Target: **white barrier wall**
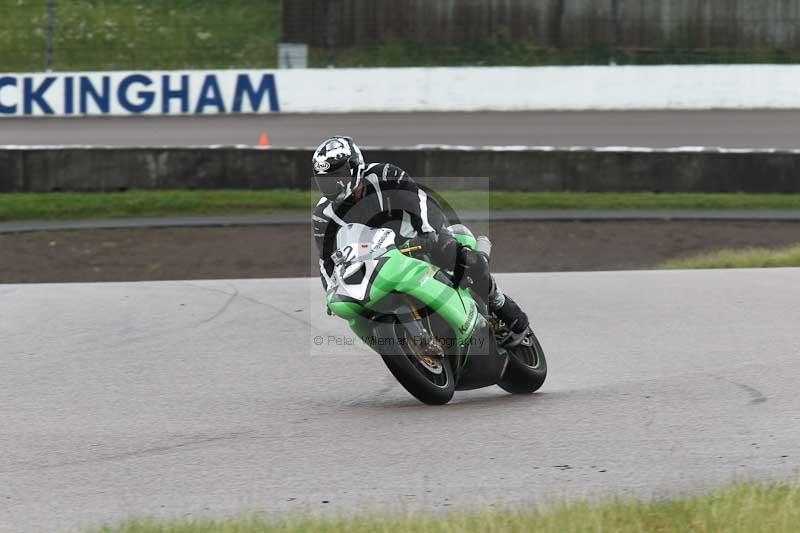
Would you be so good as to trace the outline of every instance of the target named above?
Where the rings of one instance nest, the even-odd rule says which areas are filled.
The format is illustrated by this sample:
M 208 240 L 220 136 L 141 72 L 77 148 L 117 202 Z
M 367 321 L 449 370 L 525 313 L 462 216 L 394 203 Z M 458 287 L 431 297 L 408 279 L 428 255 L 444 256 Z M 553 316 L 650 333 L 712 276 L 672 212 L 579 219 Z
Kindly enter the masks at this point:
M 0 74 L 0 116 L 92 116 L 209 114 L 224 113 L 254 113 L 276 112 L 280 110 L 274 74 L 267 71 L 231 71 L 162 71 L 128 72 L 5 74 Z
M 632 66 L 458 68 L 352 70 L 334 71 L 325 70 L 291 71 L 279 74 L 278 83 L 283 111 L 304 112 L 411 111 L 484 111 L 545 110 L 615 110 L 800 108 L 800 66 L 760 65 L 726 66 Z
M 159 115 L 292 112 L 299 113 L 451 111 L 578 110 L 632 110 L 779 109 L 800 108 L 800 65 L 704 65 L 696 66 L 623 66 L 446 68 L 320 69 L 266 71 L 256 70 L 0 74 L 0 117 L 42 116 Z

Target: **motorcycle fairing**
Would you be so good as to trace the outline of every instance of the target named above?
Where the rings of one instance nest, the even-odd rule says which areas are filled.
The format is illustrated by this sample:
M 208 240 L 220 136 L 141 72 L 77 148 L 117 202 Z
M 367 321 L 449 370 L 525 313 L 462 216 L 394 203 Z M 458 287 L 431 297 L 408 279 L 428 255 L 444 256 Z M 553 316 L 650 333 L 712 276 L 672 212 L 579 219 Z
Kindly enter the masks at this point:
M 327 296 L 328 305 L 332 312 L 347 320 L 381 311 L 380 304 L 391 293 L 404 293 L 414 298 L 428 308 L 419 311 L 438 313 L 451 326 L 459 343 L 466 342 L 471 336 L 479 315 L 475 302 L 467 289 L 457 288 L 438 279 L 439 268 L 425 261 L 404 255 L 394 245 L 394 231 L 383 228 L 374 229 L 358 224 L 349 224 L 342 228 L 337 236 L 337 263 L 334 269 L 334 280 Z M 363 268 L 363 276 L 350 279 Z

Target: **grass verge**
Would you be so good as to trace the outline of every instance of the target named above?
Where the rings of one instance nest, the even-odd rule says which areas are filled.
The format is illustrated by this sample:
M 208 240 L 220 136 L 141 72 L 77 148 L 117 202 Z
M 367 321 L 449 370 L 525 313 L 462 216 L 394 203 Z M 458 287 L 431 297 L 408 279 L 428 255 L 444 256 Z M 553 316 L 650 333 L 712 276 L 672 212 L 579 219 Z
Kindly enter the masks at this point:
M 752 248 L 737 250 L 727 249 L 669 261 L 658 267 L 664 269 L 710 269 L 733 268 L 766 268 L 789 267 L 800 267 L 800 244 L 785 248 L 777 249 Z
M 655 502 L 620 501 L 597 504 L 582 503 L 562 504 L 536 512 L 512 511 L 487 511 L 463 514 L 456 513 L 440 517 L 428 516 L 411 516 L 396 518 L 302 519 L 281 522 L 268 522 L 256 518 L 218 522 L 200 520 L 168 522 L 137 521 L 98 530 L 107 533 L 257 533 L 344 532 L 365 533 L 374 531 L 419 533 L 526 532 L 587 532 L 594 531 L 607 533 L 640 531 L 653 532 L 768 532 L 779 533 L 796 531 L 800 520 L 800 489 L 797 485 L 783 484 L 764 485 L 742 484 L 697 497 Z
M 116 193 L 20 193 L 0 194 L 0 221 L 33 220 L 55 220 L 130 217 L 228 215 L 263 214 L 285 212 L 308 212 L 318 200 L 318 193 L 308 191 L 274 189 L 276 190 L 131 191 Z M 708 194 L 602 193 L 576 193 L 566 192 L 536 193 L 495 191 L 490 193 L 471 191 L 447 191 L 441 196 L 454 210 L 535 210 L 558 209 L 593 210 L 800 210 L 800 195 Z
M 334 51 L 314 48 L 310 51 L 310 63 L 315 66 L 358 67 L 491 66 L 607 65 L 612 61 L 619 65 L 693 64 L 796 63 L 800 60 L 800 53 L 776 48 L 744 49 L 702 49 L 680 48 L 640 49 L 615 49 L 604 45 L 570 48 L 558 48 L 544 47 L 536 42 L 495 38 L 481 41 L 466 42 L 455 45 L 420 44 L 409 40 L 391 40 L 370 46 L 338 49 Z
M 57 71 L 210 68 L 275 68 L 277 61 L 276 44 L 281 36 L 281 0 L 158 0 L 62 0 L 54 2 L 53 68 Z M 620 64 L 796 63 L 800 58 L 798 51 L 768 47 L 752 49 L 702 49 L 669 47 L 657 49 L 616 49 L 603 45 L 568 48 L 543 47 L 540 43 L 510 39 L 501 27 L 493 38 L 454 45 L 421 44 L 412 40 L 394 39 L 361 47 L 333 49 L 312 48 L 309 59 L 311 67 L 365 67 L 514 65 L 525 66 L 551 65 Z M 47 4 L 44 0 L 0 0 L 0 13 L 5 14 L 0 31 L 0 71 L 12 72 L 42 71 L 45 67 L 45 36 L 48 23 Z
M 166 191 L 130 191 L 117 193 L 24 193 L 0 194 L 0 221 L 23 220 L 56 220 L 131 217 L 267 214 L 281 212 L 308 212 L 316 201 L 309 192 L 277 189 L 266 191 L 231 190 L 197 191 L 172 190 Z
M 187 0 L 155 1 L 127 0 L 70 0 L 54 2 L 53 68 L 57 71 L 82 70 L 173 69 L 194 68 L 256 68 L 273 67 L 276 63 L 276 43 L 280 35 L 281 13 L 280 0 L 226 0 L 222 2 Z M 4 14 L 0 32 L 0 71 L 13 72 L 39 71 L 45 69 L 45 33 L 47 25 L 47 2 L 40 0 L 0 0 L 0 12 Z

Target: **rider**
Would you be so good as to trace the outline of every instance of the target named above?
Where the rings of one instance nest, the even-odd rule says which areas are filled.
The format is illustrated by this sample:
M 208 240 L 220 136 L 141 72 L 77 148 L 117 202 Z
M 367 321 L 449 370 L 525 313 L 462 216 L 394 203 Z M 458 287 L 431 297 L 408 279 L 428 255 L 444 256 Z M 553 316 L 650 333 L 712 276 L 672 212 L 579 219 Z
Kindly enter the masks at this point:
M 473 279 L 472 287 L 495 315 L 508 325 L 511 333 L 505 345 L 512 346 L 521 342 L 528 330 L 528 317 L 514 301 L 500 290 L 489 271 L 489 259 L 486 254 L 461 245 L 448 229 L 449 223 L 436 200 L 428 196 L 405 171 L 394 165 L 386 163 L 366 164 L 360 150 L 350 137 L 334 136 L 324 141 L 314 153 L 312 162 L 316 182 L 322 194 L 312 216 L 314 234 L 320 257 L 320 273 L 325 290 L 329 287 L 334 265 L 331 256 L 335 250 L 336 233 L 340 227 L 348 223 L 358 223 L 373 227 L 388 227 L 395 231 L 396 245 L 401 246 L 410 241 L 410 246 L 420 245 L 430 253 L 433 263 L 442 268 L 453 271 L 459 264 L 464 270 L 464 276 Z

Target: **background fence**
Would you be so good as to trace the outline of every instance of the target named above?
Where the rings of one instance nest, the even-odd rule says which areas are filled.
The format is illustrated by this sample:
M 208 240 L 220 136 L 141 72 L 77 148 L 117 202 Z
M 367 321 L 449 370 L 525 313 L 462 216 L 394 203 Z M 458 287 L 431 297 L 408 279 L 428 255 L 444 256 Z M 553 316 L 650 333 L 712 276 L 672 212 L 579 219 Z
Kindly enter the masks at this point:
M 384 0 L 283 0 L 283 38 L 288 41 L 309 43 L 315 47 L 326 49 L 335 63 L 342 50 L 379 47 L 394 42 L 396 52 L 403 51 L 403 42 L 417 45 L 404 50 L 413 57 L 420 53 L 418 45 L 472 47 L 471 59 L 479 62 L 481 53 L 490 61 L 510 61 L 515 56 L 520 62 L 599 62 L 613 60 L 621 62 L 684 62 L 746 60 L 788 61 L 800 47 L 800 0 Z
M 54 70 L 109 70 L 211 68 L 275 68 L 278 41 L 311 44 L 310 66 L 534 65 L 553 64 L 772 62 L 800 62 L 800 0 L 225 0 L 0 0 L 0 72 L 41 71 L 50 64 Z M 47 60 L 48 36 L 52 43 L 52 63 Z
M 534 42 L 545 47 L 565 48 L 599 45 L 640 48 L 749 48 L 770 47 L 800 49 L 798 23 L 800 0 L 436 0 L 283 0 L 284 35 L 287 40 L 336 47 L 365 46 L 394 39 L 406 39 L 425 44 L 454 44 L 491 39 L 505 39 Z

